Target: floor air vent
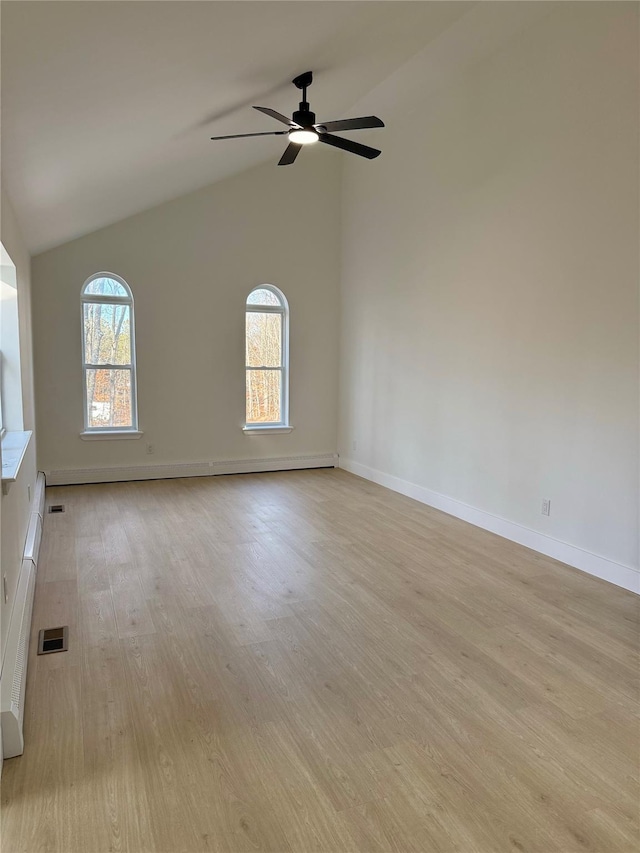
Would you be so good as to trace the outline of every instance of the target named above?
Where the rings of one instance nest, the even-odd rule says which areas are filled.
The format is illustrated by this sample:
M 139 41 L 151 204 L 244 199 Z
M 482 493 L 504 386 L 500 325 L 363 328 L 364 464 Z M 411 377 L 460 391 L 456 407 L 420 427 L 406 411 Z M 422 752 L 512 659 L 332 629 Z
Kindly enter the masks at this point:
M 59 505 L 50 505 L 48 509 L 49 514 L 50 513 L 60 513 L 65 512 L 65 505 L 61 504 L 57 504 Z
M 38 649 L 37 654 L 40 655 L 64 651 L 68 651 L 68 626 L 39 630 Z

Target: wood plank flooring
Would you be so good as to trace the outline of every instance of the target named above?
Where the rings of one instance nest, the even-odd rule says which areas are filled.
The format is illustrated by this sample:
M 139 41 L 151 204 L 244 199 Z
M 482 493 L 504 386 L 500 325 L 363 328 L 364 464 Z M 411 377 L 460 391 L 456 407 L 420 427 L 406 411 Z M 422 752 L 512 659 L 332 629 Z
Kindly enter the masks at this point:
M 31 641 L 23 756 L 5 762 L 2 783 L 2 853 L 139 853 L 367 851 L 405 853 L 628 853 L 639 850 L 638 597 L 339 470 L 294 472 L 56 488 L 47 490 L 47 501 L 66 504 L 66 513 L 46 516 L 32 629 L 69 624 L 70 651 L 37 658 Z

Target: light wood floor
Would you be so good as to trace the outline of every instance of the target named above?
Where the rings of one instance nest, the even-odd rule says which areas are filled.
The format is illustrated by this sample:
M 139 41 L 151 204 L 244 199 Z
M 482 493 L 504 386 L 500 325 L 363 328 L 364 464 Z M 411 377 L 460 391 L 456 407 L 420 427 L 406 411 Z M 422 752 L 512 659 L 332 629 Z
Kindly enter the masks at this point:
M 638 851 L 638 823 L 638 597 L 341 471 L 323 470 L 48 489 L 48 503 L 66 503 L 66 513 L 46 516 L 33 628 L 70 625 L 70 651 L 37 658 L 32 640 L 27 696 L 24 756 L 4 763 L 2 853 L 188 851 L 418 851 L 422 853 L 553 853 Z

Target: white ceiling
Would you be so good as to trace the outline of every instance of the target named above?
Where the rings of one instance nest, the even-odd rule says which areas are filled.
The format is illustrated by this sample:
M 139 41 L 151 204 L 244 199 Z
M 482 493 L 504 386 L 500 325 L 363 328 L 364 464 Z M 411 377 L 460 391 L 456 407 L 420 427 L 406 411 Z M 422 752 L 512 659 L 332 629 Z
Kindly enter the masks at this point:
M 354 104 L 474 6 L 465 2 L 274 2 L 270 0 L 239 2 L 184 2 L 180 0 L 137 2 L 2 2 L 2 176 L 30 252 L 38 252 L 235 173 L 267 159 L 276 164 L 284 145 L 280 137 L 211 142 L 212 135 L 282 129 L 276 122 L 250 109 L 252 104 L 269 106 L 289 115 L 297 106 L 299 93 L 289 82 L 295 75 L 312 68 L 315 80 L 308 97 L 320 120 L 346 117 Z M 346 156 L 324 148 L 312 150 L 314 156 Z

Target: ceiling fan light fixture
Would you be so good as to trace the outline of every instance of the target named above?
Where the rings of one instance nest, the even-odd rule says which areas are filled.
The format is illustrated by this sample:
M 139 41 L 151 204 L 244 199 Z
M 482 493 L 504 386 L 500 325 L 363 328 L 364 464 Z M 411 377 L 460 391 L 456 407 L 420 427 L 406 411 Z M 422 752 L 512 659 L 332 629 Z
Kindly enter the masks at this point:
M 312 129 L 307 129 L 303 128 L 301 129 L 295 129 L 289 132 L 289 140 L 294 143 L 303 145 L 310 144 L 317 142 L 319 135 Z

